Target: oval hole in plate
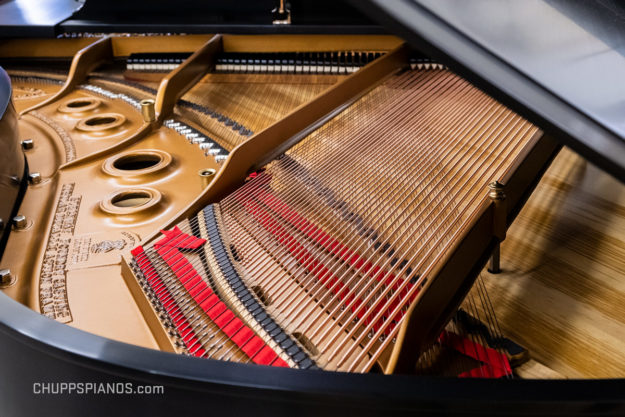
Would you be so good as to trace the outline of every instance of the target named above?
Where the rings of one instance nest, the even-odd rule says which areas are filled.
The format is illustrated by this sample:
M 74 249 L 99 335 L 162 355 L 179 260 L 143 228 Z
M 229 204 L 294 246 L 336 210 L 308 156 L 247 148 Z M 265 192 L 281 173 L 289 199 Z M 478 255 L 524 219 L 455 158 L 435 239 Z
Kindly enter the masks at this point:
M 138 207 L 143 205 L 149 202 L 153 198 L 149 193 L 142 191 L 132 191 L 125 193 L 121 193 L 115 196 L 111 199 L 111 203 L 116 207 L 125 208 Z
M 123 125 L 127 119 L 124 115 L 116 113 L 104 113 L 85 118 L 80 120 L 76 126 L 78 130 L 89 132 L 99 132 L 113 129 Z
M 129 154 L 121 157 L 117 159 L 113 162 L 113 167 L 119 170 L 129 171 L 133 171 L 145 169 L 152 167 L 160 163 L 163 159 L 161 155 L 153 153 L 137 153 L 135 154 Z
M 85 121 L 86 126 L 99 126 L 106 125 L 114 123 L 117 119 L 113 117 L 109 116 L 95 116 Z
M 66 105 L 67 107 L 72 108 L 78 108 L 85 107 L 93 103 L 93 101 L 89 100 L 75 100 L 77 101 L 68 102 Z
M 93 110 L 100 106 L 101 102 L 99 99 L 88 97 L 78 98 L 72 99 L 63 103 L 58 107 L 58 111 L 64 113 L 81 113 Z

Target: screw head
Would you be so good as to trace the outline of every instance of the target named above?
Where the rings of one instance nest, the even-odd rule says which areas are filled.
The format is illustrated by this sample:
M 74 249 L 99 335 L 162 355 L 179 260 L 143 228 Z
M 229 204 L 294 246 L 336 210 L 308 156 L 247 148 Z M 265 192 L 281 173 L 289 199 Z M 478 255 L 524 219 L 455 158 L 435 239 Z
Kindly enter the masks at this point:
M 11 271 L 8 269 L 1 269 L 0 272 L 0 285 L 6 286 L 7 285 L 11 284 L 13 278 L 12 277 Z
M 0 229 L 1 231 L 4 227 L 4 223 L 3 219 L 0 219 Z
M 22 229 L 26 227 L 28 223 L 27 220 L 27 218 L 23 215 L 18 215 L 13 218 L 13 223 L 15 228 L 18 229 Z
M 26 139 L 21 141 L 21 145 L 24 150 L 28 150 L 33 148 L 34 146 L 34 141 L 31 139 Z
M 29 174 L 29 180 L 31 184 L 37 184 L 41 183 L 42 179 L 42 177 L 40 173 L 38 172 L 34 172 Z

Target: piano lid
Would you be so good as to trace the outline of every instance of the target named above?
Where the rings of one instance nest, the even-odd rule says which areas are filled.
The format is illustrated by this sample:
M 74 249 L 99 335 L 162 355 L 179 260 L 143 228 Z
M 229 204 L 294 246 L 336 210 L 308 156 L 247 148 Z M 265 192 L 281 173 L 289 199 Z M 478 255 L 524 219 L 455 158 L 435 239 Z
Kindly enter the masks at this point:
M 229 0 L 78 0 L 0 0 L 0 37 L 55 36 L 64 33 L 224 33 L 332 33 L 358 34 L 363 33 L 387 33 L 384 29 L 344 1 L 328 0 Z
M 0 37 L 52 37 L 56 35 L 55 28 L 59 23 L 68 18 L 82 6 L 85 0 L 0 0 Z
M 625 5 L 614 0 L 472 0 L 349 0 L 354 5 L 425 52 L 449 66 L 501 101 L 505 103 L 620 180 L 625 181 Z

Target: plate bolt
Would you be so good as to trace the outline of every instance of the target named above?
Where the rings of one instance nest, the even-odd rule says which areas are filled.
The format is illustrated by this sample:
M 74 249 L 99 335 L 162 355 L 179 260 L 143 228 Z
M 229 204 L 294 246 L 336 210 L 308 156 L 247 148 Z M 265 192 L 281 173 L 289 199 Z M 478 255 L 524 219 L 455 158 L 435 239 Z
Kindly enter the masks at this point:
M 13 218 L 13 223 L 15 228 L 18 229 L 24 229 L 27 225 L 28 224 L 27 219 L 24 215 L 18 215 L 14 217 Z
M 26 139 L 21 141 L 21 145 L 24 150 L 29 150 L 33 148 L 34 146 L 34 141 L 31 139 Z
M 34 172 L 29 174 L 29 180 L 31 184 L 37 184 L 41 183 L 42 179 L 41 174 L 38 172 Z
M 13 279 L 11 272 L 9 269 L 1 269 L 0 272 L 0 285 L 5 286 L 7 286 L 11 284 Z

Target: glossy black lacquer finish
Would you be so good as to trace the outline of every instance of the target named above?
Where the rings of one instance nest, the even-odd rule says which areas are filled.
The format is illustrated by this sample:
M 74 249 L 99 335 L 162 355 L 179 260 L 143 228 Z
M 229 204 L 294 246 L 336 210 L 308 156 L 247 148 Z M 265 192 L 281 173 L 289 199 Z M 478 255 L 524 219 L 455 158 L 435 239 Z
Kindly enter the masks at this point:
M 83 5 L 84 0 L 0 0 L 0 37 L 52 37 L 56 35 L 56 27 L 59 23 L 68 18 Z
M 481 88 L 517 111 L 625 183 L 625 28 L 625 4 L 611 0 L 445 0 L 351 0 L 352 4 L 411 42 L 414 46 L 445 63 Z
M 279 15 L 271 13 L 281 1 L 275 0 L 131 0 L 0 0 L 0 38 L 31 37 L 52 37 L 66 33 L 240 33 L 244 34 L 257 33 L 386 33 L 385 29 L 375 23 L 350 5 L 340 0 L 287 0 L 291 14 L 291 25 L 277 25 L 273 23 Z
M 148 32 L 161 33 L 165 32 L 188 33 L 376 33 L 383 32 L 382 28 L 345 2 L 333 0 L 291 0 L 286 2 L 291 12 L 291 25 L 273 25 L 276 15 L 271 12 L 280 4 L 279 0 L 239 0 L 235 1 L 211 0 L 178 0 L 172 8 L 172 0 L 87 0 L 81 11 L 61 25 L 61 30 L 69 32 Z
M 257 416 L 412 415 L 416 412 L 426 415 L 572 415 L 581 414 L 604 415 L 623 415 L 625 411 L 625 381 L 544 381 L 452 379 L 403 376 L 365 375 L 265 367 L 199 359 L 150 350 L 105 339 L 56 322 L 37 314 L 0 293 L 0 415 L 9 417 L 18 416 L 184 416 L 201 415 L 230 416 L 252 415 Z M 134 383 L 164 385 L 164 393 L 155 395 L 37 394 L 44 382 Z

